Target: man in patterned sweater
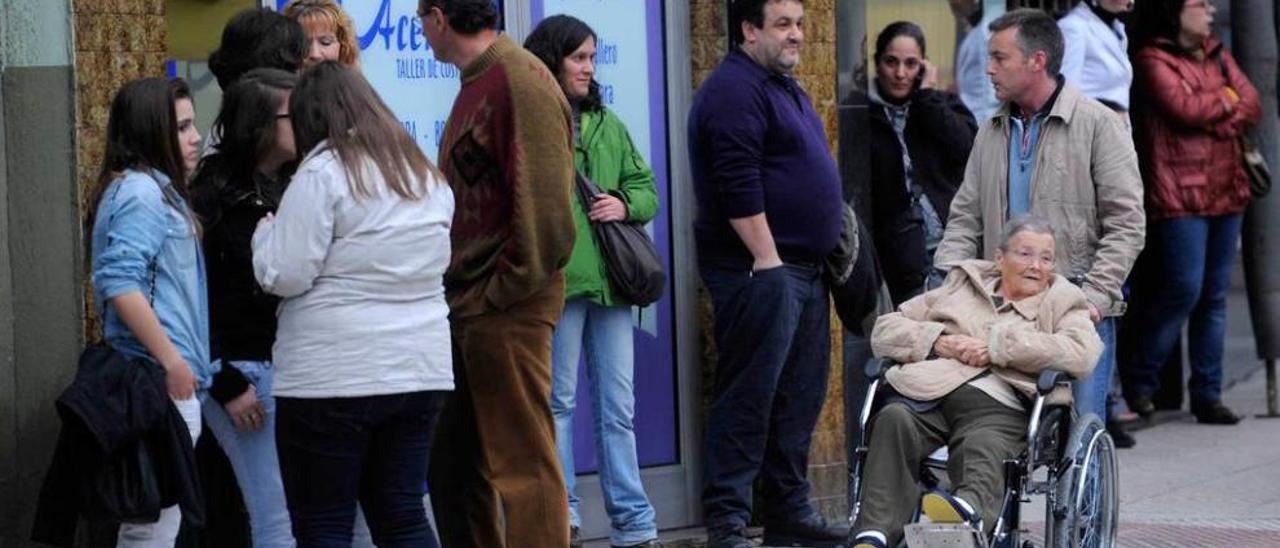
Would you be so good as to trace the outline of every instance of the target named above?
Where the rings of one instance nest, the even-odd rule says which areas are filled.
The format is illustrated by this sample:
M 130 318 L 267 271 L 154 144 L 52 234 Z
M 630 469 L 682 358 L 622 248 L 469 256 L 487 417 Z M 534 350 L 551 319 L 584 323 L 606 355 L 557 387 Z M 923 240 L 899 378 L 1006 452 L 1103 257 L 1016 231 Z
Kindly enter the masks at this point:
M 553 77 L 539 60 L 494 29 L 498 15 L 490 0 L 419 0 L 419 13 L 427 40 L 437 59 L 457 65 L 462 71 L 462 88 L 449 117 L 439 155 L 440 165 L 455 195 L 456 207 L 452 229 L 452 259 L 444 280 L 451 313 L 456 390 L 442 414 L 430 467 L 430 484 L 441 540 L 446 547 L 568 546 L 569 534 L 565 486 L 559 470 L 550 405 L 552 333 L 565 303 L 563 272 L 575 240 L 570 204 L 573 175 L 570 109 Z

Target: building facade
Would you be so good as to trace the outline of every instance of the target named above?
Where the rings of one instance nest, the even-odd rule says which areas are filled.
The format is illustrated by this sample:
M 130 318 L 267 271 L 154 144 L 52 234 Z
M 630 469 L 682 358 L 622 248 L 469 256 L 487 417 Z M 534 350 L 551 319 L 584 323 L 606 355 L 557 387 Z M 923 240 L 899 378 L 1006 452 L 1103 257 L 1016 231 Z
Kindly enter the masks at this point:
M 0 7 L 0 261 L 0 545 L 24 545 L 37 493 L 60 427 L 52 403 L 73 377 L 78 352 L 96 331 L 84 273 L 83 227 L 86 191 L 98 170 L 111 94 L 123 83 L 140 76 L 182 75 L 192 82 L 203 135 L 216 110 L 218 91 L 203 63 L 227 17 L 242 7 L 280 4 L 279 0 L 6 0 Z M 691 225 L 695 205 L 689 180 L 684 120 L 695 89 L 720 60 L 727 46 L 726 0 L 616 0 L 603 9 L 599 0 L 496 0 L 503 10 L 505 31 L 521 41 L 544 16 L 566 12 L 588 21 L 601 36 L 598 77 L 606 89 L 606 103 L 620 115 L 657 174 L 662 210 L 650 228 L 671 274 L 667 296 L 635 316 L 637 351 L 637 427 L 644 478 L 663 529 L 700 523 L 700 474 L 706 389 L 716 358 L 709 334 L 710 312 L 696 272 Z M 922 8 L 920 0 L 806 0 L 806 44 L 797 77 L 815 103 L 844 174 L 847 197 L 857 197 L 866 184 L 858 105 L 843 100 L 865 80 L 865 40 L 871 27 L 899 12 L 919 14 L 950 24 L 943 1 Z M 346 0 L 362 42 L 362 70 L 434 159 L 438 135 L 457 87 L 457 69 L 433 62 L 414 16 L 417 0 Z M 847 448 L 859 390 L 860 355 L 850 354 L 839 321 L 833 321 L 832 368 L 828 393 L 811 452 L 810 471 L 816 503 L 829 518 L 840 518 L 847 510 Z M 594 450 L 584 416 L 576 433 L 586 537 L 600 536 L 608 531 L 594 471 Z

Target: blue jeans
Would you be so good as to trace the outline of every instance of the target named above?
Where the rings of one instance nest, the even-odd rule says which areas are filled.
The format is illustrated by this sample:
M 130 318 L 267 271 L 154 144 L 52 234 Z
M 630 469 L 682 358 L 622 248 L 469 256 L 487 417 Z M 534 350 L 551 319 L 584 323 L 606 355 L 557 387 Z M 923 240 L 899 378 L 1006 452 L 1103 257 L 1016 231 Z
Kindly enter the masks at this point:
M 1149 222 L 1146 252 L 1151 254 L 1153 272 L 1159 272 L 1162 283 L 1152 285 L 1130 310 L 1136 342 L 1124 368 L 1126 397 L 1152 397 L 1159 385 L 1159 371 L 1171 353 L 1183 325 L 1188 322 L 1188 345 L 1191 371 L 1188 387 L 1193 403 L 1218 401 L 1221 397 L 1222 363 L 1226 321 L 1226 300 L 1241 222 L 1241 214 L 1216 217 L 1188 217 Z
M 281 474 L 294 535 L 301 548 L 347 548 L 352 545 L 357 498 L 364 511 L 374 543 L 381 548 L 438 548 L 424 505 L 428 464 L 437 419 L 447 392 L 423 391 L 398 394 L 343 398 L 277 398 L 276 432 Z
M 706 458 L 702 496 L 706 527 L 714 532 L 743 528 L 749 520 L 752 506 L 752 485 L 758 474 L 762 480 L 760 496 L 765 506 L 766 525 L 787 523 L 815 513 L 808 500 L 809 486 L 806 476 L 810 441 L 826 395 L 830 355 L 830 336 L 827 288 L 817 268 L 789 265 L 752 273 L 745 269 L 719 268 L 704 265 L 700 272 L 713 301 L 715 313 L 714 334 L 718 352 L 711 406 L 708 414 Z
M 646 495 L 641 481 L 633 423 L 635 399 L 633 383 L 634 351 L 631 306 L 603 306 L 585 299 L 575 299 L 566 303 L 563 315 L 555 330 L 553 339 L 551 408 L 555 423 L 558 452 L 567 488 L 571 526 L 580 526 L 579 500 L 575 492 L 575 473 L 573 443 L 573 420 L 580 357 L 584 351 L 591 396 L 595 445 L 598 457 L 600 482 L 606 509 L 612 525 L 611 542 L 615 545 L 637 544 L 657 537 L 656 514 Z
M 1107 400 L 1116 366 L 1116 318 L 1107 317 L 1096 325 L 1096 330 L 1104 345 L 1102 354 L 1090 375 L 1073 383 L 1074 408 L 1080 417 L 1090 412 L 1096 415 L 1105 422 L 1109 415 Z
M 236 367 L 254 387 L 265 413 L 260 430 L 238 430 L 222 405 L 212 398 L 206 398 L 203 407 L 203 415 L 206 423 L 226 455 L 235 474 L 249 517 L 254 548 L 290 548 L 296 545 L 291 531 L 275 443 L 276 404 L 272 392 L 272 368 L 270 362 L 254 361 L 223 362 L 223 367 Z

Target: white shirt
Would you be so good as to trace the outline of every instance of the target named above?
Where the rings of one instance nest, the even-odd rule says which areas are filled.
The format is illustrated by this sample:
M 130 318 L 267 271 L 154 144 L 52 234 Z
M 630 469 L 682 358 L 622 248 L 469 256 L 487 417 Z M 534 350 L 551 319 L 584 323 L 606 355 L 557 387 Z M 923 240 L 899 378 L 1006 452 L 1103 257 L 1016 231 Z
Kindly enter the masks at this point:
M 974 116 L 979 126 L 983 126 L 1000 107 L 1002 103 L 996 98 L 993 85 L 986 71 L 988 56 L 988 45 L 991 34 L 987 26 L 995 19 L 995 14 L 991 13 L 983 18 L 964 38 L 956 54 L 955 69 L 958 92 L 961 100 Z
M 1116 105 L 1125 111 L 1129 110 L 1131 85 L 1133 80 L 1133 68 L 1127 53 L 1127 40 L 1124 24 L 1117 20 L 1109 26 L 1087 5 L 1082 2 L 1057 22 L 1064 36 L 1065 46 L 1061 74 L 1086 96 Z
M 252 239 L 254 274 L 264 290 L 283 297 L 278 311 L 279 323 L 273 352 L 275 395 L 308 398 L 372 396 L 430 390 L 452 390 L 453 382 L 448 309 L 444 296 L 443 275 L 450 259 L 450 230 L 454 209 L 453 193 L 444 181 L 429 180 L 425 198 L 407 201 L 387 188 L 373 162 L 366 162 L 364 178 L 374 195 L 357 199 L 349 190 L 348 179 L 339 158 L 322 143 L 305 158 L 283 196 L 274 222 L 260 224 Z

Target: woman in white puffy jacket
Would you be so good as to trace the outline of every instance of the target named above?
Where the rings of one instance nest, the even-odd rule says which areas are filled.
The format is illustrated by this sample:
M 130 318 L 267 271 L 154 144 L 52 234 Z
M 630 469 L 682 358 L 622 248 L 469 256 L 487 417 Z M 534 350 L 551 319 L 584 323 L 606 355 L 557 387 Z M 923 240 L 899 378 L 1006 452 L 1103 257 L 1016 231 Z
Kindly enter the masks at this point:
M 264 290 L 281 297 L 273 355 L 277 449 L 292 530 L 299 546 L 351 546 L 358 498 L 376 546 L 436 546 L 423 503 L 434 425 L 453 383 L 448 311 L 444 297 L 443 276 L 450 259 L 450 231 L 455 203 L 450 188 L 365 79 L 357 71 L 327 60 L 304 72 L 290 98 L 288 115 L 302 160 L 275 214 L 260 222 L 252 239 L 254 276 Z

